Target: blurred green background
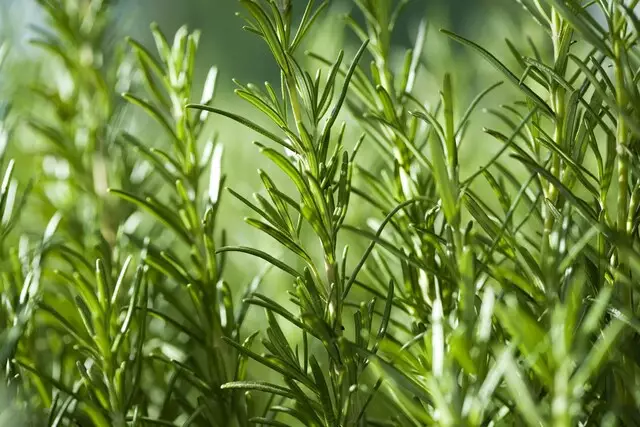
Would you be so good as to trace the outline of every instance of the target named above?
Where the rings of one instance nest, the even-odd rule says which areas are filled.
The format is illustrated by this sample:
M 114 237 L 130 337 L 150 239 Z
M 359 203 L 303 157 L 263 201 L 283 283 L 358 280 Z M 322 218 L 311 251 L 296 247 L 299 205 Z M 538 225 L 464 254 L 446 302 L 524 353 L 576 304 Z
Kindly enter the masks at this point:
M 423 51 L 423 64 L 416 87 L 416 97 L 430 104 L 437 103 L 438 91 L 445 72 L 453 74 L 459 116 L 476 94 L 500 79 L 500 75 L 475 54 L 451 42 L 437 30 L 441 28 L 452 29 L 488 48 L 509 65 L 514 62 L 503 40 L 508 39 L 528 53 L 527 33 L 540 42 L 541 33 L 534 24 L 518 14 L 517 2 L 513 0 L 416 0 L 407 8 L 394 37 L 394 59 L 400 62 L 406 49 L 412 46 L 419 21 L 425 18 L 429 25 L 426 46 Z M 157 22 L 169 39 L 182 24 L 202 31 L 197 67 L 198 80 L 201 87 L 209 67 L 215 64 L 220 70 L 214 106 L 244 115 L 263 124 L 264 119 L 233 94 L 233 77 L 243 83 L 252 82 L 257 84 L 278 79 L 275 64 L 266 48 L 258 38 L 242 30 L 243 19 L 235 15 L 241 7 L 235 0 L 121 0 L 115 10 L 117 26 L 114 42 L 121 44 L 127 34 L 153 49 L 149 26 L 151 22 Z M 43 14 L 32 0 L 0 0 L 0 41 L 9 41 L 11 48 L 7 63 L 0 73 L 0 100 L 11 99 L 20 116 L 20 109 L 34 114 L 28 93 L 28 86 L 39 79 L 52 79 L 47 55 L 29 45 L 28 40 L 33 34 L 29 28 L 30 24 L 42 24 Z M 251 143 L 256 137 L 254 133 L 224 118 L 212 117 L 210 127 L 220 134 L 220 140 L 225 146 L 223 168 L 227 176 L 227 184 L 246 197 L 260 188 L 257 168 L 270 169 L 268 162 L 259 156 L 258 151 Z M 350 0 L 333 0 L 327 13 L 319 23 L 306 48 L 333 59 L 344 46 L 350 59 L 359 43 L 345 28 L 339 16 L 356 9 Z M 248 209 L 226 194 L 221 217 L 222 226 L 228 230 L 229 244 L 256 246 L 275 255 L 285 252 L 279 245 L 243 222 Z M 491 127 L 496 121 L 478 112 L 463 144 L 461 162 L 465 171 L 473 171 L 500 146 L 481 131 L 483 127 Z M 233 289 L 240 291 L 262 267 L 261 263 L 244 255 L 230 255 L 226 279 Z M 264 293 L 282 299 L 290 285 L 288 280 L 274 272 L 265 283 Z M 347 223 L 363 225 L 372 211 L 355 197 Z M 514 93 L 514 89 L 504 85 L 481 105 L 494 107 Z M 19 176 L 28 177 L 39 167 L 25 154 L 17 158 Z M 34 143 L 30 134 L 26 132 L 17 135 L 12 141 L 15 153 L 25 153 L 24 147 Z M 367 243 L 346 234 L 343 241 L 353 246 L 352 257 L 356 258 Z M 365 143 L 360 160 L 366 165 L 377 163 L 376 151 Z M 144 133 L 150 136 L 145 141 L 153 141 L 158 129 L 147 121 L 140 121 Z M 355 140 L 359 133 L 357 123 L 345 114 L 350 140 Z M 252 330 L 261 328 L 261 314 L 255 309 L 246 326 Z M 294 0 L 294 6 L 299 14 L 304 7 L 305 0 Z M 319 64 L 309 60 L 307 65 L 314 73 Z M 193 100 L 199 101 L 198 87 Z

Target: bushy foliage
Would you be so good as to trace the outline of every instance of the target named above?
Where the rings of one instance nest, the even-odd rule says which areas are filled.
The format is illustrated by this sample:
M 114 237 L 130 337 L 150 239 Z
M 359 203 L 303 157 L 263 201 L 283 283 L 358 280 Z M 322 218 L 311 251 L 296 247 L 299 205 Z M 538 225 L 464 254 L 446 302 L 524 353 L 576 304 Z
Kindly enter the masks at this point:
M 467 106 L 461 106 L 453 75 L 445 73 L 439 94 L 425 93 L 416 82 L 424 71 L 426 19 L 417 27 L 413 46 L 400 62 L 392 40 L 407 0 L 356 0 L 344 23 L 359 42 L 332 58 L 303 50 L 330 1 L 239 0 L 247 31 L 258 36 L 279 68 L 280 80 L 259 85 L 236 81 L 236 94 L 262 116 L 259 120 L 230 110 L 215 101 L 217 68 L 210 68 L 201 92 L 196 95 L 195 64 L 200 33 L 183 27 L 169 40 L 157 25 L 151 26 L 155 50 L 130 38 L 121 44 L 115 36 L 114 0 L 38 0 L 48 20 L 31 42 L 52 58 L 48 76 L 29 89 L 36 110 L 12 112 L 10 98 L 0 109 L 0 143 L 3 177 L 0 188 L 1 358 L 5 382 L 2 423 L 56 426 L 339 426 L 640 425 L 639 295 L 636 281 L 640 273 L 640 110 L 637 0 L 517 0 L 545 37 L 523 49 L 507 39 L 512 58 L 500 59 L 486 48 L 453 32 L 441 30 L 440 43 L 457 42 L 494 68 L 490 82 Z M 212 115 L 250 128 L 266 166 L 257 172 L 262 188 L 251 198 L 225 186 L 223 147 L 207 122 Z M 232 246 L 219 222 L 220 207 L 231 196 L 253 213 L 246 224 L 273 241 L 270 251 L 250 240 Z M 463 166 L 461 159 L 480 154 L 482 139 L 471 121 L 497 91 L 506 91 L 509 101 L 486 109 L 484 132 L 500 145 L 477 170 Z M 228 256 L 257 258 L 265 267 L 250 283 L 239 283 L 226 269 Z M 249 312 L 265 312 L 265 327 L 257 331 L 244 325 Z M 284 279 L 289 290 L 285 296 L 272 293 L 270 283 Z M 356 204 L 372 214 L 368 221 L 348 213 Z M 29 180 L 15 177 L 17 168 L 30 168 Z M 8 48 L 2 44 L 0 66 Z M 40 143 L 26 144 L 29 134 Z

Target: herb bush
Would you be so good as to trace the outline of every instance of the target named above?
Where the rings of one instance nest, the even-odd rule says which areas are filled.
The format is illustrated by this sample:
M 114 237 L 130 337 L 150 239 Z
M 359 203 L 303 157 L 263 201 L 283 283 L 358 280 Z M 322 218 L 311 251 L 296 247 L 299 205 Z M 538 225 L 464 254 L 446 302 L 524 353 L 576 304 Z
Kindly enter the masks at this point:
M 260 86 L 238 82 L 236 94 L 262 116 L 257 121 L 215 102 L 217 68 L 212 67 L 200 92 L 193 76 L 200 32 L 181 27 L 171 40 L 154 24 L 155 51 L 132 39 L 118 42 L 112 2 L 93 0 L 37 0 L 48 19 L 31 42 L 56 61 L 58 73 L 27 88 L 39 114 L 13 110 L 8 98 L 0 110 L 3 181 L 0 188 L 1 332 L 0 353 L 4 374 L 2 425 L 91 426 L 339 426 L 640 425 L 640 370 L 637 278 L 640 274 L 640 163 L 639 22 L 635 0 L 518 0 L 545 37 L 530 38 L 526 50 L 507 40 L 512 57 L 500 59 L 487 48 L 444 29 L 438 43 L 457 42 L 494 68 L 483 90 L 467 105 L 460 105 L 453 77 L 445 72 L 438 97 L 417 87 L 417 76 L 424 71 L 426 20 L 417 27 L 413 46 L 399 62 L 391 40 L 407 0 L 355 0 L 345 23 L 361 44 L 333 57 L 303 50 L 330 2 L 279 0 L 240 0 L 247 30 L 259 37 L 277 65 L 281 79 Z M 224 179 L 223 148 L 206 122 L 214 115 L 250 128 L 266 165 L 258 173 L 262 188 L 250 198 Z M 220 208 L 233 197 L 253 213 L 246 223 L 273 243 L 266 251 L 250 239 L 234 246 L 217 220 Z M 231 257 L 255 257 L 265 266 L 250 283 L 237 283 L 225 266 Z M 491 125 L 482 130 L 500 146 L 479 168 L 466 167 L 460 159 L 478 155 L 486 138 L 470 123 L 483 117 Z M 264 329 L 256 330 L 242 325 L 256 311 L 266 313 Z M 491 108 L 489 95 L 503 90 L 508 95 L 504 104 Z M 347 213 L 357 205 L 371 214 L 368 222 Z M 271 292 L 284 279 L 289 290 L 284 297 Z M 159 137 L 145 131 L 152 122 L 162 131 Z M 9 50 L 2 44 L 0 65 Z M 484 117 L 475 110 L 486 104 Z

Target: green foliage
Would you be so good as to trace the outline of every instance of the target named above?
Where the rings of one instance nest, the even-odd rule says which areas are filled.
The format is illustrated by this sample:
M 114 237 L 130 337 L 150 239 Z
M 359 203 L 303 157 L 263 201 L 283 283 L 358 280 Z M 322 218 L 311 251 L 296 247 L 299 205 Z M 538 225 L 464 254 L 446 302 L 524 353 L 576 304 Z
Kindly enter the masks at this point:
M 492 68 L 491 79 L 463 109 L 455 73 L 445 73 L 434 103 L 418 79 L 430 66 L 425 19 L 417 27 L 414 46 L 399 61 L 393 35 L 407 1 L 356 0 L 344 26 L 361 41 L 330 58 L 304 49 L 330 3 L 309 0 L 303 10 L 291 0 L 240 0 L 247 30 L 265 43 L 279 71 L 280 81 L 257 84 L 236 82 L 236 94 L 256 112 L 255 117 L 216 105 L 217 67 L 210 67 L 201 92 L 196 94 L 196 57 L 200 33 L 181 26 L 171 42 L 155 23 L 151 28 L 155 49 L 132 39 L 113 44 L 114 2 L 94 0 L 40 0 L 48 21 L 32 41 L 49 57 L 52 75 L 28 89 L 40 109 L 24 113 L 0 107 L 0 287 L 0 353 L 9 405 L 0 409 L 0 420 L 51 426 L 338 426 L 633 425 L 640 424 L 638 291 L 635 287 L 640 270 L 640 109 L 637 1 L 518 0 L 548 39 L 519 48 L 519 42 L 506 40 L 512 61 L 461 35 L 442 29 L 439 40 L 459 43 Z M 259 138 L 253 145 L 267 161 L 258 174 L 261 189 L 251 200 L 232 188 L 227 191 L 252 213 L 244 222 L 254 231 L 238 245 L 230 244 L 220 219 L 225 183 L 223 147 L 207 122 L 213 116 L 242 125 Z M 499 147 L 479 169 L 471 170 L 463 160 L 478 153 L 477 109 L 505 90 L 508 99 L 496 108 L 487 107 L 485 132 Z M 228 258 L 250 256 L 265 267 L 247 285 L 228 272 Z M 20 158 L 9 160 L 9 153 L 29 153 L 34 171 L 29 181 L 15 175 Z M 252 331 L 245 320 L 264 313 L 264 328 Z M 262 234 L 286 256 L 257 244 Z M 289 287 L 285 297 L 272 292 L 279 279 Z M 24 135 L 36 135 L 38 144 L 22 147 Z M 372 217 L 367 220 L 351 213 L 356 206 Z M 0 67 L 8 49 L 0 46 Z

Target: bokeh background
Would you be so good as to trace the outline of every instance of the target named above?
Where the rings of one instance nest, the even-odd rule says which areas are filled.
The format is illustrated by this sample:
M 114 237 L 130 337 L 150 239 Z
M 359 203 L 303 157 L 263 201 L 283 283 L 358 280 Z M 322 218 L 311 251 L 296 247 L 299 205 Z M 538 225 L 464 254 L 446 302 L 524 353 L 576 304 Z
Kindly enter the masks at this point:
M 400 62 L 406 49 L 412 46 L 419 21 L 426 18 L 429 26 L 416 92 L 417 97 L 427 103 L 437 103 L 439 87 L 445 72 L 452 73 L 457 106 L 456 114 L 461 115 L 476 94 L 500 79 L 499 74 L 473 52 L 453 43 L 437 31 L 441 28 L 452 29 L 488 48 L 507 64 L 515 63 L 504 40 L 509 39 L 526 53 L 530 53 L 529 36 L 540 46 L 548 45 L 536 25 L 521 14 L 515 0 L 416 0 L 406 10 L 397 28 L 394 40 L 394 57 Z M 202 31 L 197 64 L 197 76 L 201 87 L 209 67 L 215 64 L 220 70 L 214 106 L 244 115 L 262 124 L 264 119 L 234 95 L 232 79 L 260 84 L 267 80 L 276 81 L 278 76 L 274 61 L 261 40 L 242 29 L 243 19 L 235 14 L 242 9 L 236 0 L 121 0 L 115 10 L 117 23 L 115 42 L 122 43 L 127 35 L 154 49 L 148 25 L 156 21 L 169 38 L 183 24 Z M 0 99 L 11 99 L 17 109 L 34 114 L 27 89 L 35 81 L 52 78 L 47 56 L 29 44 L 31 25 L 42 23 L 43 15 L 33 0 L 0 0 L 0 41 L 8 41 L 11 48 L 7 62 L 0 72 Z M 247 197 L 260 188 L 257 168 L 271 169 L 251 143 L 256 138 L 255 134 L 224 118 L 212 117 L 210 125 L 219 135 L 225 146 L 223 166 L 229 186 Z M 328 12 L 319 23 L 306 48 L 333 59 L 343 47 L 349 59 L 358 47 L 358 42 L 345 27 L 340 17 L 356 9 L 350 0 L 333 0 Z M 221 224 L 228 230 L 229 244 L 256 246 L 275 255 L 285 252 L 276 243 L 242 222 L 248 209 L 227 194 L 221 213 Z M 473 123 L 462 146 L 461 162 L 464 173 L 474 170 L 500 146 L 482 132 L 482 127 L 491 127 L 496 121 L 480 111 L 473 118 Z M 230 256 L 226 279 L 234 289 L 241 290 L 262 267 L 260 262 L 241 254 Z M 26 132 L 13 139 L 13 149 L 19 167 L 18 174 L 26 179 L 38 168 L 25 147 L 38 143 Z M 281 300 L 291 284 L 275 271 L 265 282 L 263 292 Z M 356 197 L 347 223 L 364 225 L 372 212 Z M 505 85 L 484 101 L 482 106 L 499 108 L 500 103 L 514 93 L 514 89 Z M 374 167 L 378 162 L 376 151 L 364 144 L 361 161 Z M 147 141 L 153 141 L 159 129 L 140 118 Z M 255 309 L 246 327 L 259 330 L 263 316 Z M 353 245 L 354 258 L 367 243 L 346 235 L 345 242 Z M 345 114 L 350 139 L 355 140 L 359 133 L 357 123 Z M 293 0 L 299 14 L 304 7 L 305 0 Z M 313 71 L 321 65 L 309 60 L 307 66 Z M 196 92 L 193 100 L 200 100 Z

